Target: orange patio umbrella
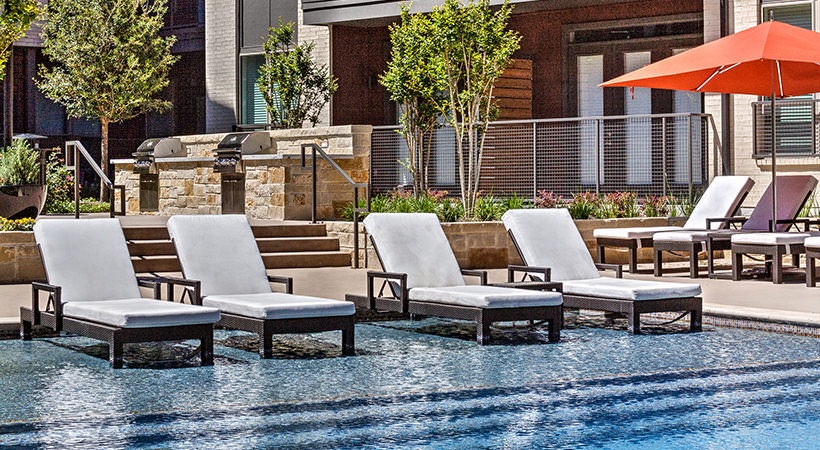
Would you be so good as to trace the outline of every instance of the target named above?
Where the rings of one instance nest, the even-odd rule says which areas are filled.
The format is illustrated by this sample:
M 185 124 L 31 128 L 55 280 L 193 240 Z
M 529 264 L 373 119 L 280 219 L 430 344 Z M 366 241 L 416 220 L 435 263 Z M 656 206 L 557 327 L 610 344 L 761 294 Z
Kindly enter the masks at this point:
M 776 149 L 775 98 L 779 98 L 820 92 L 820 33 L 771 20 L 751 28 L 705 44 L 649 65 L 601 84 L 602 87 L 638 87 L 732 94 L 747 94 L 771 97 L 772 125 L 772 180 L 776 175 Z M 772 218 L 776 218 L 776 186 L 773 182 Z

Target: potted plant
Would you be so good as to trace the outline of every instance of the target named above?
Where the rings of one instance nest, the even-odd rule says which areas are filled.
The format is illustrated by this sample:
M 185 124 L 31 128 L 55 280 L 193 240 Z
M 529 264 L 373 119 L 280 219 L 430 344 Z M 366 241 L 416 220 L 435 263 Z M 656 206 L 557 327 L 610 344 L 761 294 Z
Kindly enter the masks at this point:
M 12 141 L 12 145 L 4 149 L 0 155 L 0 217 L 11 219 L 18 219 L 28 217 L 32 218 L 38 216 L 45 203 L 47 187 L 39 183 L 41 166 L 40 161 L 40 153 L 36 150 L 31 149 L 27 141 L 18 139 Z

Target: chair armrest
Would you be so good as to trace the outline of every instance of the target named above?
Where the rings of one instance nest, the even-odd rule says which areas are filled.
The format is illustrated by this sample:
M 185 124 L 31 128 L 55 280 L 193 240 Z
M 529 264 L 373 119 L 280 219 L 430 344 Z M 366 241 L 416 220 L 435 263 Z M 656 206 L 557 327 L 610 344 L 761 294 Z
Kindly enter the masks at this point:
M 481 285 L 487 285 L 488 281 L 488 275 L 486 270 L 481 270 L 461 269 L 462 275 L 466 276 L 470 276 L 479 277 Z
M 61 286 L 52 285 L 47 283 L 39 282 L 32 282 L 32 325 L 40 325 L 39 295 L 41 291 L 49 293 L 50 299 L 53 304 L 56 324 L 55 325 L 55 331 L 61 331 L 62 325 L 62 314 L 61 291 Z M 48 303 L 45 307 L 48 308 Z
M 809 227 L 811 222 L 811 220 L 807 218 L 798 218 L 794 219 L 778 219 L 775 224 L 785 224 L 790 225 L 787 230 L 793 226 L 803 225 L 803 231 L 809 231 Z M 769 220 L 769 229 L 771 230 L 775 229 L 772 226 L 772 220 Z
M 508 265 L 507 271 L 508 275 L 508 282 L 514 282 L 515 274 L 521 272 L 525 274 L 525 276 L 531 273 L 543 274 L 544 278 L 542 281 L 551 281 L 551 268 L 547 267 L 542 267 L 522 265 Z
M 174 301 L 174 289 L 176 285 L 183 286 L 190 297 L 192 304 L 200 305 L 202 304 L 201 289 L 201 281 L 197 280 L 193 280 L 177 277 L 163 276 L 162 281 L 167 284 L 167 301 Z
M 732 225 L 741 224 L 745 223 L 748 219 L 748 217 L 742 216 L 731 216 L 733 217 L 711 218 L 706 218 L 706 224 L 707 230 L 712 230 L 712 223 L 720 223 L 726 226 Z
M 375 293 L 374 284 L 376 279 L 381 279 L 387 282 L 391 280 L 398 281 L 400 282 L 400 290 L 399 299 L 402 304 L 402 313 L 407 312 L 408 301 L 407 278 L 407 273 L 397 273 L 374 271 L 367 271 L 367 291 L 368 307 L 371 309 L 376 309 L 374 291 Z
M 288 277 L 272 275 L 267 275 L 269 283 L 279 283 L 285 285 L 285 292 L 288 294 L 293 294 L 293 277 Z
M 161 299 L 161 286 L 164 280 L 160 277 L 144 277 L 138 276 L 137 278 L 138 286 L 143 287 L 151 288 L 153 291 L 153 298 L 158 300 Z
M 623 278 L 623 265 L 617 264 L 595 263 L 596 268 L 601 271 L 608 270 L 614 270 L 615 272 L 616 278 Z

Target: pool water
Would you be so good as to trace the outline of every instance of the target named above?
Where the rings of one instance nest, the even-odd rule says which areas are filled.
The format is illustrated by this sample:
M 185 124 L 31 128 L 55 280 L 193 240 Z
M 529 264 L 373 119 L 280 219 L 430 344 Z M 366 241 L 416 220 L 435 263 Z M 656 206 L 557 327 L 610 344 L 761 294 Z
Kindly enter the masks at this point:
M 79 337 L 44 338 L 29 342 L 0 340 L 0 445 L 24 448 L 436 448 L 819 448 L 820 440 L 820 339 L 736 329 L 710 328 L 701 333 L 667 333 L 633 336 L 618 330 L 584 327 L 562 331 L 562 343 L 545 345 L 546 335 L 532 331 L 502 334 L 503 345 L 478 346 L 469 339 L 473 325 L 430 319 L 417 322 L 388 322 L 357 325 L 357 357 L 341 357 L 338 333 L 277 337 L 277 358 L 261 361 L 251 349 L 256 338 L 241 332 L 217 331 L 216 364 L 210 367 L 176 365 L 112 370 L 105 359 L 90 355 L 101 350 L 96 341 Z M 164 344 L 161 352 L 191 351 L 186 346 Z

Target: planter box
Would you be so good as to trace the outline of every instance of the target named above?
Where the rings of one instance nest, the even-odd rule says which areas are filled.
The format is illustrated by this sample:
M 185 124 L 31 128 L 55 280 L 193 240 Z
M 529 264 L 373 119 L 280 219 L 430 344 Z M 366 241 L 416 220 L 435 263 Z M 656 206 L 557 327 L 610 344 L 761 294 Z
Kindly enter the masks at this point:
M 11 231 L 9 232 L 0 232 L 0 283 L 6 284 L 17 283 L 28 283 L 32 281 L 45 281 L 45 275 L 40 256 L 34 237 L 33 232 L 19 231 Z
M 33 185 L 7 186 L 0 186 L 0 217 L 11 219 L 30 218 L 36 218 L 44 206 L 46 199 L 47 185 Z
M 506 267 L 510 264 L 522 264 L 514 246 L 501 222 L 458 222 L 441 224 L 459 263 L 464 268 L 486 269 Z M 595 240 L 592 234 L 595 228 L 610 228 L 656 226 L 681 225 L 685 222 L 685 218 L 672 217 L 651 218 L 597 219 L 576 220 L 575 223 L 594 259 L 596 252 Z M 353 251 L 353 225 L 349 222 L 326 222 L 328 234 L 339 238 L 341 250 Z M 367 267 L 378 268 L 378 259 L 367 241 L 367 252 L 362 251 L 360 255 L 360 267 L 365 267 L 365 253 Z M 627 264 L 627 251 L 618 249 L 607 249 L 607 263 Z M 639 254 L 639 263 L 651 263 L 653 257 L 651 249 L 640 249 Z M 365 246 L 364 228 L 361 224 L 360 242 Z M 665 260 L 676 260 L 672 256 L 666 256 Z

